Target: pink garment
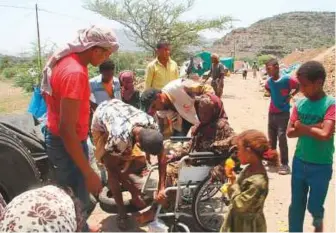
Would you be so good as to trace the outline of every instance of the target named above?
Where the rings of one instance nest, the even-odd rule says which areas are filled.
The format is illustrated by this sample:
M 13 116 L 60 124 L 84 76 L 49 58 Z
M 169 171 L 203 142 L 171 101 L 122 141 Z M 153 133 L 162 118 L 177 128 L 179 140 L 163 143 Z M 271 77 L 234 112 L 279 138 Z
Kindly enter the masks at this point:
M 134 73 L 131 71 L 124 71 L 120 73 L 119 78 L 121 86 L 121 90 L 122 98 L 127 101 L 129 101 L 132 97 L 135 91 L 134 84 Z
M 90 28 L 84 29 L 78 31 L 78 36 L 75 41 L 69 43 L 64 47 L 58 50 L 50 57 L 45 66 L 42 74 L 41 89 L 44 92 L 52 96 L 52 89 L 50 84 L 50 80 L 52 75 L 52 69 L 60 59 L 73 53 L 79 53 L 84 51 L 92 47 L 97 46 L 105 48 L 111 48 L 113 52 L 117 51 L 119 47 L 115 33 L 110 29 L 105 29 L 95 26 L 91 26 Z

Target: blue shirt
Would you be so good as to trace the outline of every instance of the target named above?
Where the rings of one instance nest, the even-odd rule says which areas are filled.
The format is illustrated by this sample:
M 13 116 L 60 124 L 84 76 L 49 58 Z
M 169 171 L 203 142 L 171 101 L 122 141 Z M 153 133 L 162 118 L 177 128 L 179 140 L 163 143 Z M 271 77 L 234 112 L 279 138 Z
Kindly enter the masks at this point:
M 91 93 L 90 100 L 98 105 L 102 102 L 106 100 L 110 100 L 111 99 L 110 97 L 104 88 L 102 84 L 102 75 L 99 75 L 89 80 L 91 91 Z M 113 90 L 114 98 L 121 100 L 121 88 L 120 83 L 118 78 L 114 77 L 113 78 Z
M 297 80 L 286 75 L 281 77 L 277 80 L 273 80 L 271 77 L 267 80 L 265 88 L 270 92 L 271 96 L 270 111 L 271 113 L 288 112 L 290 111 L 290 105 L 288 99 L 290 94 L 292 90 L 295 90 L 299 88 L 299 84 L 298 84 Z

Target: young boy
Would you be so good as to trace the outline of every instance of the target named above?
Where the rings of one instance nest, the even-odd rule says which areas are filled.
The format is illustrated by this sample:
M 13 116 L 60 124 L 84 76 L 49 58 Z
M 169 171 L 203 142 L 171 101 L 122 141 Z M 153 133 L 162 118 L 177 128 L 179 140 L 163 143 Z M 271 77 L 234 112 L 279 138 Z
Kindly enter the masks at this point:
M 305 97 L 296 103 L 290 121 L 287 131 L 287 135 L 291 138 L 298 137 L 298 141 L 293 162 L 293 171 L 291 184 L 292 190 L 292 195 L 291 204 L 289 210 L 289 232 L 302 232 L 305 212 L 309 189 L 308 209 L 313 217 L 313 224 L 316 232 L 323 232 L 324 203 L 327 193 L 330 180 L 332 176 L 332 168 L 334 147 L 335 111 L 335 98 L 326 95 L 323 89 L 323 85 L 326 77 L 326 73 L 324 67 L 319 63 L 315 61 L 309 61 L 301 66 L 297 72 L 297 76 L 300 84 L 300 88 Z
M 279 145 L 281 160 L 281 165 L 279 169 L 279 174 L 285 175 L 290 173 L 290 169 L 288 165 L 288 147 L 286 135 L 286 131 L 289 119 L 290 113 L 290 100 L 299 90 L 299 86 L 297 80 L 288 76 L 280 76 L 279 67 L 278 61 L 272 57 L 266 64 L 266 71 L 270 78 L 267 81 L 265 87 L 266 91 L 270 93 L 271 99 L 269 110 L 268 123 L 268 130 L 269 138 L 272 150 L 276 150 L 277 144 L 277 140 L 279 140 Z

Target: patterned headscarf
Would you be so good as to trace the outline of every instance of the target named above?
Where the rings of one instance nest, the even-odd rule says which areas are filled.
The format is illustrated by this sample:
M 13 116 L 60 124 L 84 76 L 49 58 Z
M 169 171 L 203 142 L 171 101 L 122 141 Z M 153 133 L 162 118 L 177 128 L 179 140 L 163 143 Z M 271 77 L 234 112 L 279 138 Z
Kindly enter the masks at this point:
M 64 57 L 73 53 L 79 53 L 84 51 L 92 47 L 97 46 L 108 49 L 112 49 L 112 53 L 119 49 L 119 45 L 117 41 L 117 37 L 113 31 L 109 29 L 105 29 L 95 26 L 91 26 L 90 28 L 84 29 L 78 31 L 78 36 L 75 41 L 69 43 L 64 47 L 54 53 L 52 56 L 47 62 L 42 73 L 41 90 L 47 94 L 52 95 L 52 91 L 50 81 L 52 74 L 52 69 L 60 59 Z
M 25 192 L 14 198 L 5 208 L 3 213 L 0 217 L 0 232 L 70 232 L 79 231 L 82 224 L 77 222 L 75 204 L 71 197 L 63 190 L 55 186 L 49 185 L 43 187 Z
M 119 74 L 119 78 L 121 85 L 122 93 L 122 97 L 124 100 L 129 101 L 132 97 L 135 91 L 134 84 L 134 73 L 131 71 L 124 71 Z
M 203 106 L 208 105 L 212 107 L 213 111 L 208 114 L 211 114 L 211 118 L 210 123 L 206 124 L 204 124 L 201 122 L 198 126 L 195 131 L 195 134 L 201 132 L 205 135 L 209 136 L 210 137 L 215 134 L 218 120 L 222 118 L 227 119 L 229 119 L 228 118 L 224 109 L 224 106 L 220 98 L 213 94 L 205 94 L 201 96 L 200 96 L 196 102 L 195 104 L 196 112 L 198 113 L 202 107 Z

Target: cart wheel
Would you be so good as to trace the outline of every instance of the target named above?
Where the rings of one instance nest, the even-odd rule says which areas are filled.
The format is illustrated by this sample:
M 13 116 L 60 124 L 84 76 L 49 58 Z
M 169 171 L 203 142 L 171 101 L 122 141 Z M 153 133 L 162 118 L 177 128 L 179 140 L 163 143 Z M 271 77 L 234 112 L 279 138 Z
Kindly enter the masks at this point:
M 177 223 L 173 223 L 169 228 L 169 232 L 190 232 L 189 228 L 184 224 L 180 222 L 175 222 Z

